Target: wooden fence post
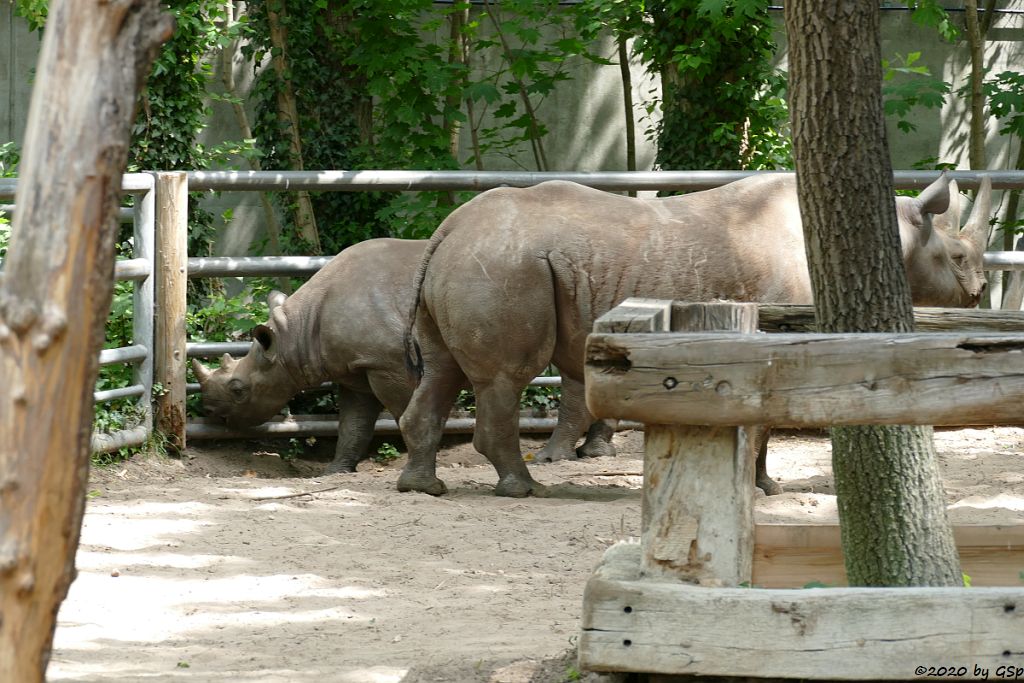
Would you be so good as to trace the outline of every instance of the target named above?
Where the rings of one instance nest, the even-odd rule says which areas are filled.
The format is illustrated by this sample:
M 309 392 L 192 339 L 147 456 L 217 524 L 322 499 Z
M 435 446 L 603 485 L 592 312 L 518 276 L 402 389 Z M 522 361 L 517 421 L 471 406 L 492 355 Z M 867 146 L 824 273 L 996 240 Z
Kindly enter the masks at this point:
M 704 584 L 734 586 L 751 580 L 753 555 L 753 501 L 755 450 L 755 429 L 651 424 L 645 430 L 644 484 L 642 507 L 642 548 L 641 571 L 644 576 L 680 579 Z M 757 304 L 695 303 L 673 305 L 671 328 L 673 332 L 757 332 Z M 666 392 L 675 387 L 673 377 L 667 375 L 662 383 Z M 727 386 L 717 386 L 716 391 L 729 391 Z
M 154 359 L 154 382 L 162 387 L 157 397 L 156 429 L 165 435 L 169 447 L 180 452 L 186 445 L 186 334 L 185 323 L 187 280 L 187 212 L 188 192 L 187 175 L 183 172 L 161 172 L 156 174 L 157 213 L 156 218 L 156 285 Z

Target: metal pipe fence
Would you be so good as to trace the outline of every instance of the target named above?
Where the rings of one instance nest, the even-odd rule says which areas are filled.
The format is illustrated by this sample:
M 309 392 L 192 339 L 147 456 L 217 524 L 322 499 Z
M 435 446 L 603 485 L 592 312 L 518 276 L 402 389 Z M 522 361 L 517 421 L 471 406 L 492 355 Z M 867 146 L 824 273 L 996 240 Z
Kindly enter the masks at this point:
M 138 425 L 105 434 L 93 433 L 91 445 L 93 452 L 106 452 L 145 443 L 152 433 L 153 423 L 151 399 L 153 380 L 153 331 L 154 293 L 153 280 L 154 264 L 155 196 L 153 175 L 146 173 L 124 174 L 122 181 L 122 190 L 133 197 L 135 206 L 119 208 L 118 217 L 121 222 L 133 224 L 133 258 L 119 259 L 115 264 L 115 280 L 133 281 L 132 342 L 130 346 L 102 350 L 99 355 L 99 366 L 129 363 L 133 366 L 132 385 L 94 392 L 94 403 L 102 403 L 125 398 L 138 397 Z M 0 199 L 14 199 L 16 186 L 15 179 L 0 179 Z M 0 204 L 0 212 L 10 215 L 16 213 L 16 204 Z
M 479 191 L 502 186 L 525 187 L 549 180 L 566 180 L 608 191 L 702 190 L 712 188 L 760 172 L 734 171 L 559 172 L 451 171 L 265 171 L 261 172 L 195 171 L 187 173 L 188 191 L 392 191 L 397 192 L 454 190 Z M 154 313 L 176 309 L 161 303 L 162 292 L 154 291 L 156 235 L 183 229 L 178 225 L 162 225 L 157 216 L 156 202 L 174 201 L 166 197 L 158 198 L 154 174 L 125 174 L 122 189 L 135 197 L 135 207 L 121 210 L 121 219 L 134 222 L 134 258 L 118 260 L 114 277 L 135 282 L 133 298 L 133 345 L 101 352 L 100 364 L 131 363 L 134 368 L 133 385 L 94 393 L 97 402 L 137 396 L 143 411 L 143 424 L 113 435 L 94 435 L 93 450 L 110 450 L 142 443 L 153 433 L 152 392 L 154 363 L 169 366 L 169 360 L 155 358 L 157 348 L 183 348 L 186 358 L 210 358 L 227 353 L 237 356 L 247 353 L 249 342 L 189 342 L 156 344 L 154 338 Z M 166 276 L 187 278 L 228 277 L 311 276 L 332 258 L 325 256 L 189 257 L 185 266 L 164 270 Z M 156 425 L 160 430 L 179 429 L 181 444 L 188 438 L 224 438 L 244 436 L 300 436 L 336 434 L 337 421 L 315 416 L 296 416 L 248 430 L 234 431 L 202 419 L 188 420 L 182 425 Z M 986 252 L 985 267 L 989 270 L 1024 270 L 1024 252 Z M 895 171 L 894 184 L 897 189 L 922 189 L 938 177 L 938 171 Z M 1024 189 L 1024 171 L 996 171 L 983 173 L 992 177 L 994 189 Z M 980 172 L 955 171 L 950 173 L 962 189 L 976 189 Z M 523 431 L 548 431 L 555 425 L 552 418 L 523 418 Z M 14 197 L 15 179 L 0 179 L 0 201 Z M 473 422 L 454 417 L 449 423 L 452 431 L 471 431 Z M 379 433 L 397 433 L 395 420 L 382 419 L 377 422 Z M 198 391 L 198 384 L 186 384 L 184 376 L 170 380 L 181 382 L 180 395 Z M 536 378 L 537 385 L 558 386 L 561 377 Z M 0 211 L 10 213 L 17 207 L 3 203 Z M 185 330 L 182 322 L 165 328 Z M 188 208 L 181 205 L 179 215 Z

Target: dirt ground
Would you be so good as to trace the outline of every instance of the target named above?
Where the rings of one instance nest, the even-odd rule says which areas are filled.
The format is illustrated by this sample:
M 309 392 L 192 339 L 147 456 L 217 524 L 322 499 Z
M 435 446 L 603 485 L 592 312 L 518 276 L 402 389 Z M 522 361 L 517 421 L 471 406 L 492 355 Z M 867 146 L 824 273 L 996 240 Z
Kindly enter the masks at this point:
M 398 493 L 393 487 L 403 460 L 384 466 L 368 462 L 355 474 L 322 476 L 323 460 L 282 461 L 278 444 L 249 442 L 199 443 L 180 459 L 148 457 L 94 470 L 77 563 L 79 574 L 60 613 L 49 681 L 251 681 L 369 683 L 448 681 L 475 683 L 552 683 L 579 679 L 574 656 L 584 584 L 606 546 L 639 533 L 642 433 L 622 432 L 615 436 L 618 457 L 535 466 L 534 477 L 555 487 L 554 497 L 518 500 L 494 497 L 495 473 L 464 439 L 443 449 L 439 471 L 451 491 L 445 497 Z M 940 430 L 935 436 L 954 522 L 1024 522 L 1024 428 Z M 835 518 L 827 438 L 783 433 L 773 439 L 768 469 L 788 489 L 784 495 L 758 499 L 758 521 L 826 521 Z M 537 448 L 543 441 L 524 439 L 524 448 Z M 329 442 L 314 450 L 327 455 Z M 610 680 L 584 674 L 582 680 Z

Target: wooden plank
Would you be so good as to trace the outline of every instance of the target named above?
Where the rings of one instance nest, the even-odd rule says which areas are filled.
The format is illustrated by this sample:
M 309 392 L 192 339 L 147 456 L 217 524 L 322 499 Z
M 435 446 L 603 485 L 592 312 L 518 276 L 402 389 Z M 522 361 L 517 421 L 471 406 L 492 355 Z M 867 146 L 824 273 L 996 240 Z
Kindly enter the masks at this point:
M 765 588 L 801 588 L 814 581 L 831 586 L 846 586 L 846 580 L 839 526 L 834 524 L 808 525 L 780 524 L 756 524 L 752 577 L 752 585 Z M 1024 567 L 1024 525 L 955 525 L 954 534 L 964 573 L 970 577 L 972 586 L 1024 587 L 1020 574 Z
M 959 679 L 981 678 L 974 666 L 994 673 L 999 666 L 1018 665 L 1024 634 L 1024 589 L 994 588 L 838 588 L 802 590 L 711 588 L 662 581 L 638 580 L 640 563 L 636 546 L 622 545 L 609 549 L 604 563 L 586 585 L 579 650 L 580 667 L 597 671 L 629 671 L 668 674 L 879 680 L 908 679 L 921 676 L 916 667 L 953 667 L 953 672 L 941 677 Z
M 747 429 L 692 427 L 649 423 L 645 429 L 644 483 L 642 509 L 643 571 L 644 575 L 693 581 L 710 585 L 738 585 L 750 580 L 753 551 L 753 496 L 755 451 Z M 673 305 L 672 323 L 685 329 L 736 330 L 732 334 L 756 332 L 756 305 L 724 303 Z
M 790 334 L 762 335 L 692 334 L 592 334 L 587 339 L 585 376 L 588 407 L 597 418 L 625 418 L 647 423 L 686 423 L 700 425 L 770 424 L 783 427 L 818 427 L 834 425 L 879 424 L 958 425 L 962 424 L 1024 424 L 1024 334 L 941 333 L 927 334 Z
M 1024 331 L 1024 311 L 914 307 L 915 332 L 1015 332 Z M 787 332 L 817 332 L 813 306 L 793 304 L 759 304 L 759 330 L 772 333 Z
M 616 307 L 602 315 L 595 321 L 593 330 L 597 332 L 618 333 L 633 332 L 637 333 L 650 332 L 666 332 L 670 330 L 670 326 L 672 311 L 672 301 L 642 298 L 628 298 Z

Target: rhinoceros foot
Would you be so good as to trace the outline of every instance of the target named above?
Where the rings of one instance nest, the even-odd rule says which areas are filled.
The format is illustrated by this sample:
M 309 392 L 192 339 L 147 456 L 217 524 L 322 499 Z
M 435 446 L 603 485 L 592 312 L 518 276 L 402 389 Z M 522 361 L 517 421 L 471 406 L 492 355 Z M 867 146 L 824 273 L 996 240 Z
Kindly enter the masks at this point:
M 413 491 L 426 493 L 430 495 L 437 496 L 443 495 L 447 493 L 447 488 L 443 481 L 435 476 L 425 476 L 415 472 L 403 471 L 398 480 L 397 486 L 398 492 L 406 492 Z
M 610 442 L 601 440 L 588 440 L 576 449 L 576 454 L 579 458 L 612 457 L 616 456 L 616 449 Z
M 533 454 L 527 454 L 523 457 L 529 465 L 545 464 L 563 460 L 576 459 L 577 455 L 575 450 L 570 447 L 558 447 L 549 442 L 545 447 Z
M 766 475 L 757 477 L 756 485 L 768 496 L 777 495 L 783 493 L 784 491 L 783 487 L 775 481 Z
M 351 473 L 356 472 L 356 464 L 351 462 L 335 460 L 328 464 L 325 469 L 324 474 L 347 473 Z
M 509 474 L 501 478 L 495 488 L 495 494 L 499 496 L 512 497 L 525 497 L 544 487 L 530 478 L 526 478 L 516 475 Z

